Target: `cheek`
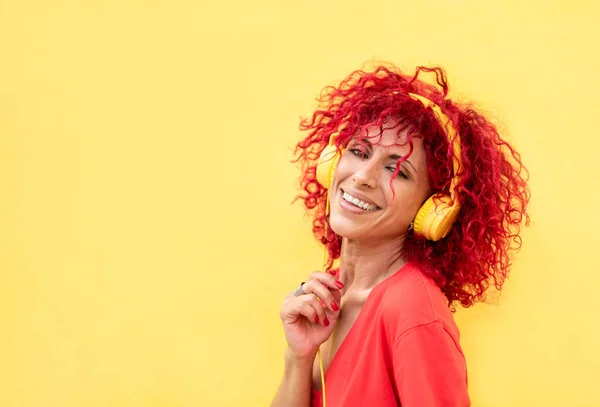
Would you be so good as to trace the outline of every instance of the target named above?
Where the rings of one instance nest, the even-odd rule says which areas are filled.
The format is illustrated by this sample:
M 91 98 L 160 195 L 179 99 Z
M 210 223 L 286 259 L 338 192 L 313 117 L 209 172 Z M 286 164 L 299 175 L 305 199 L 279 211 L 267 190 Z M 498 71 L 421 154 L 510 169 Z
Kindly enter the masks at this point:
M 421 199 L 422 191 L 417 188 L 411 188 L 406 186 L 401 186 L 395 185 L 394 187 L 395 195 L 388 187 L 386 193 L 386 198 L 388 201 L 388 208 L 392 213 L 394 218 L 399 221 L 403 221 L 407 220 L 410 223 L 420 208 L 424 199 Z
M 333 185 L 337 184 L 341 181 L 347 178 L 352 174 L 354 170 L 352 160 L 343 155 L 338 162 L 333 175 L 333 181 L 334 179 Z

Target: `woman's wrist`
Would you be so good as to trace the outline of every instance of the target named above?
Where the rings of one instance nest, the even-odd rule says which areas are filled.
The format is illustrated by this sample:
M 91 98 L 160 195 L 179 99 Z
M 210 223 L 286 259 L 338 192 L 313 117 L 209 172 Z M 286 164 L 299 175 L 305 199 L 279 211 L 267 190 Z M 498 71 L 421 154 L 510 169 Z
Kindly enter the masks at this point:
M 294 352 L 289 348 L 287 348 L 284 353 L 284 358 L 286 363 L 294 366 L 301 367 L 308 367 L 312 369 L 312 367 L 317 351 L 316 349 L 312 354 L 304 355 L 299 355 Z

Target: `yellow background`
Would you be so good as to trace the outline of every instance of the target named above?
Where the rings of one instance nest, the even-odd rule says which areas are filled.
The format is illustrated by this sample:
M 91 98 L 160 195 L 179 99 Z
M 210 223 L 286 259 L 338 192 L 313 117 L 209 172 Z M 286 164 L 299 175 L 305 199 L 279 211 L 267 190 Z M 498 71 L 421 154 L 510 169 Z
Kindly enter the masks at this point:
M 155 0 L 66 1 L 0 0 L 0 405 L 4 407 L 268 406 L 280 380 L 284 340 L 277 313 L 283 296 L 320 264 L 320 252 L 300 204 L 292 205 L 298 173 L 291 161 L 300 116 L 310 114 L 321 87 L 335 83 L 368 60 L 389 60 L 410 71 L 418 64 L 442 64 L 448 71 L 452 96 L 479 102 L 519 150 L 531 173 L 532 221 L 503 296 L 495 305 L 480 305 L 457 314 L 469 367 L 470 389 L 474 406 L 600 406 L 599 250 L 600 176 L 598 123 L 600 8 L 595 1 L 452 0 L 442 1 L 297 1 L 267 0 L 226 2 Z

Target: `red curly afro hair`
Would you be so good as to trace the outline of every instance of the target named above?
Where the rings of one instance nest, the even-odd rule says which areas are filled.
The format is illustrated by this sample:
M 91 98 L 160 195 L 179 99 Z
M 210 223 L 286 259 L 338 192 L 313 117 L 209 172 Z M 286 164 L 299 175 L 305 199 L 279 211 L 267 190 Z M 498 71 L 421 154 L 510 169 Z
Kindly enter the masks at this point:
M 336 87 L 325 87 L 318 99 L 319 105 L 311 117 L 301 120 L 300 129 L 309 133 L 296 146 L 295 162 L 300 162 L 302 170 L 300 181 L 302 191 L 298 198 L 302 200 L 313 221 L 313 234 L 327 249 L 326 269 L 331 273 L 334 261 L 340 257 L 341 238 L 329 228 L 326 213 L 327 190 L 316 180 L 316 165 L 320 154 L 335 133 L 338 149 L 367 127 L 373 125 L 381 127 L 386 118 L 396 117 L 409 129 L 407 138 L 421 137 L 425 147 L 427 168 L 432 195 L 438 192 L 447 193 L 453 176 L 452 163 L 453 150 L 445 133 L 431 110 L 410 97 L 408 93 L 419 94 L 435 102 L 452 122 L 460 135 L 462 167 L 456 189 L 457 197 L 461 205 L 459 216 L 446 237 L 438 241 L 430 241 L 409 231 L 402 249 L 404 259 L 415 264 L 438 284 L 453 308 L 455 302 L 467 307 L 486 299 L 485 294 L 492 285 L 500 291 L 511 267 L 510 252 L 521 248 L 520 228 L 522 223 L 529 224 L 529 217 L 526 211 L 530 195 L 526 182 L 527 172 L 522 163 L 520 155 L 499 135 L 495 126 L 471 106 L 456 103 L 447 98 L 448 84 L 444 70 L 438 67 L 418 67 L 414 75 L 406 75 L 393 65 L 382 64 L 371 70 L 358 70 L 353 72 Z M 420 72 L 435 73 L 437 87 L 417 79 Z

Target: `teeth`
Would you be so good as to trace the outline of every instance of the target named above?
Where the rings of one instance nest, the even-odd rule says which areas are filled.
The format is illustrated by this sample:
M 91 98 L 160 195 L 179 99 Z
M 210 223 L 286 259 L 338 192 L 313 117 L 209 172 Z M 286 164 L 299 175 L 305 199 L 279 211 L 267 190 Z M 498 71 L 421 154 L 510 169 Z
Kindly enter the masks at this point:
M 369 211 L 373 211 L 377 209 L 378 208 L 376 205 L 372 205 L 358 199 L 345 192 L 343 194 L 343 199 L 365 210 Z

